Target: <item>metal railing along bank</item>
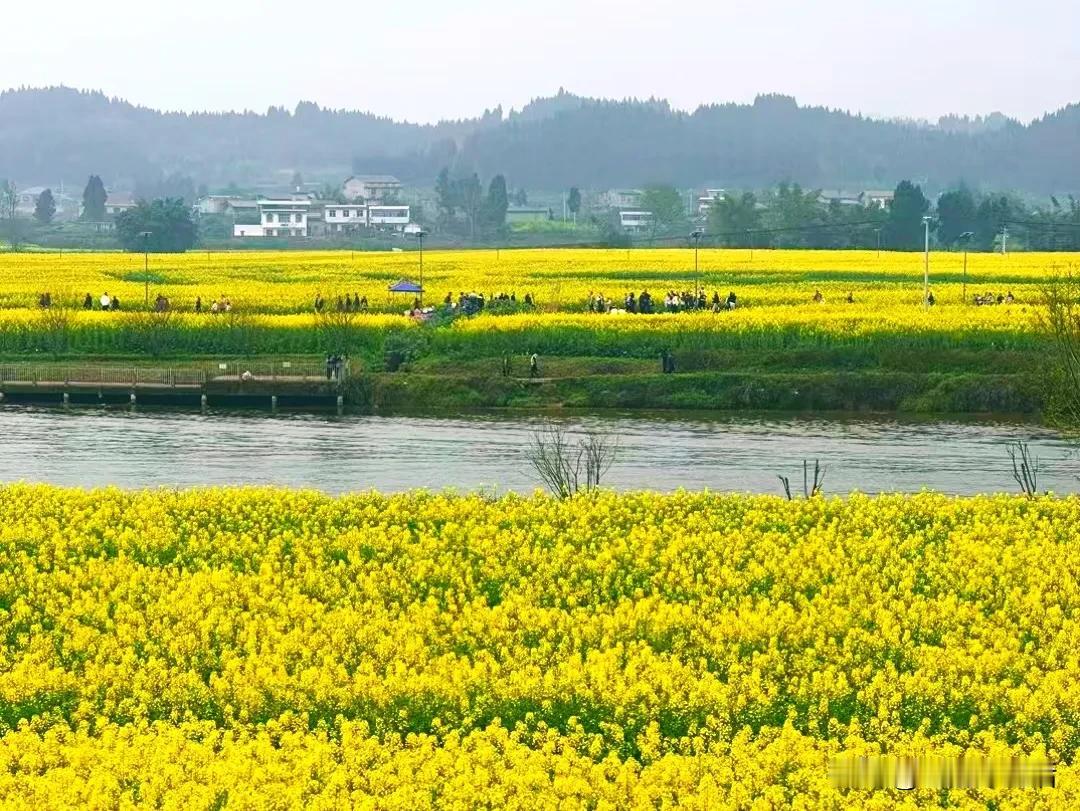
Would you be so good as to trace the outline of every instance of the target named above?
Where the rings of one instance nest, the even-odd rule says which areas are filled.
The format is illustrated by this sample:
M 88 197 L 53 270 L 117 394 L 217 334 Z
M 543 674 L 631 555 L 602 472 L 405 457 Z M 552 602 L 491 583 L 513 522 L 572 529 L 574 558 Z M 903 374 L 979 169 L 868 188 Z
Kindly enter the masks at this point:
M 46 385 L 200 387 L 213 380 L 262 381 L 286 380 L 297 381 L 324 381 L 329 379 L 326 365 L 307 361 L 298 362 L 248 363 L 231 361 L 209 365 L 205 368 L 174 368 L 39 364 L 0 364 L 0 384 Z M 332 379 L 336 381 L 344 380 L 348 374 L 347 361 L 340 370 L 335 370 Z

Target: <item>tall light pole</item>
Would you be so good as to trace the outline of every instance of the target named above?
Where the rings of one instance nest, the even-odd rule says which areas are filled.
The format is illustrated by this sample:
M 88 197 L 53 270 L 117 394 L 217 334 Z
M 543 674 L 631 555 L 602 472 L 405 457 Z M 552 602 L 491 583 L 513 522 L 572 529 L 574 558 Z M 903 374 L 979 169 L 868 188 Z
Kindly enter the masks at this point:
M 931 219 L 930 216 L 923 216 L 923 221 L 925 237 L 924 256 L 924 308 L 929 308 L 929 228 Z
M 418 240 L 419 252 L 419 282 L 420 290 L 419 299 L 422 306 L 423 303 L 423 292 L 424 288 L 423 279 L 423 240 L 427 233 L 421 228 L 414 233 Z
M 974 237 L 974 231 L 967 231 L 958 236 L 964 247 L 963 262 L 963 275 L 962 298 L 962 303 L 966 303 L 966 289 L 967 281 L 968 253 L 970 240 Z
M 700 280 L 698 254 L 700 242 L 704 232 L 700 229 L 695 229 L 690 236 L 694 240 L 695 278 L 695 294 L 700 294 Z
M 148 263 L 148 240 L 152 233 L 151 231 L 142 231 L 139 235 L 144 240 L 144 304 L 149 307 L 149 286 Z

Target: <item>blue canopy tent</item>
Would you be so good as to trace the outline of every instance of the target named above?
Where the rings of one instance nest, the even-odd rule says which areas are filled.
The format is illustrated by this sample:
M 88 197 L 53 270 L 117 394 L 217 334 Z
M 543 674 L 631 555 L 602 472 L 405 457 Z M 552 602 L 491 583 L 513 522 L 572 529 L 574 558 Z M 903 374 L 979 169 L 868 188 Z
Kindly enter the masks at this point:
M 389 294 L 397 293 L 410 294 L 417 297 L 416 301 L 422 301 L 422 286 L 407 279 L 403 279 L 389 286 Z M 410 307 L 410 312 L 413 310 Z
M 418 294 L 422 292 L 422 287 L 414 282 L 404 279 L 397 282 L 389 287 L 389 293 L 395 293 Z

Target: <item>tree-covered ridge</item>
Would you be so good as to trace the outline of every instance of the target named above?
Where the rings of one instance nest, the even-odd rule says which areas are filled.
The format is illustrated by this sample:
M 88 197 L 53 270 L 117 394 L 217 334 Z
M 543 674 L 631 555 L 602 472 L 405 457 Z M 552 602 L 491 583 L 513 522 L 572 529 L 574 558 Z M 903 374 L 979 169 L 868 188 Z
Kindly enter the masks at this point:
M 110 178 L 142 178 L 180 171 L 210 185 L 271 179 L 281 172 L 388 172 L 425 185 L 446 165 L 456 174 L 505 175 L 514 186 L 553 190 L 576 186 L 595 189 L 663 182 L 685 187 L 714 183 L 737 188 L 760 188 L 793 178 L 810 187 L 891 188 L 903 178 L 915 178 L 934 191 L 964 180 L 981 187 L 1064 194 L 1080 188 L 1080 104 L 1074 104 L 1027 125 L 995 114 L 984 119 L 944 118 L 937 124 L 875 120 L 840 110 L 799 106 L 792 97 L 760 95 L 753 104 L 713 104 L 688 112 L 673 110 L 664 100 L 593 100 L 563 92 L 504 117 L 501 107 L 471 119 L 428 125 L 397 122 L 370 113 L 328 110 L 304 101 L 292 111 L 274 107 L 263 113 L 161 113 L 97 93 L 55 88 L 0 92 L 0 174 L 24 183 L 60 178 L 74 182 L 94 173 Z

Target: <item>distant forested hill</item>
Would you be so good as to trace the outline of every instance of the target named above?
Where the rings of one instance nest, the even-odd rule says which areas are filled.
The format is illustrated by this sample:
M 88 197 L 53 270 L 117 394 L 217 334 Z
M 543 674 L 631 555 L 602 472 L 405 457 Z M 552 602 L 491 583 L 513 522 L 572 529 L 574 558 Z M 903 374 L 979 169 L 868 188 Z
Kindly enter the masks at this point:
M 392 172 L 407 181 L 429 183 L 444 164 L 457 173 L 505 174 L 513 185 L 535 189 L 604 188 L 663 182 L 689 187 L 706 184 L 758 188 L 791 178 L 806 186 L 891 188 L 899 179 L 913 178 L 938 189 L 962 179 L 974 185 L 1046 194 L 1080 192 L 1080 105 L 1071 105 L 1026 126 L 998 115 L 972 120 L 951 116 L 934 125 L 877 120 L 819 107 L 800 107 L 788 96 L 761 96 L 751 105 L 721 104 L 704 106 L 691 113 L 675 111 L 664 101 L 599 101 L 562 93 L 505 116 L 499 108 L 472 119 L 428 125 L 401 123 L 367 113 L 325 110 L 311 103 L 259 113 L 165 114 L 92 92 L 55 88 L 0 93 L 0 175 L 22 184 L 81 183 L 92 172 L 114 185 L 178 171 L 211 186 L 269 182 L 295 170 L 308 177 L 357 172 Z

